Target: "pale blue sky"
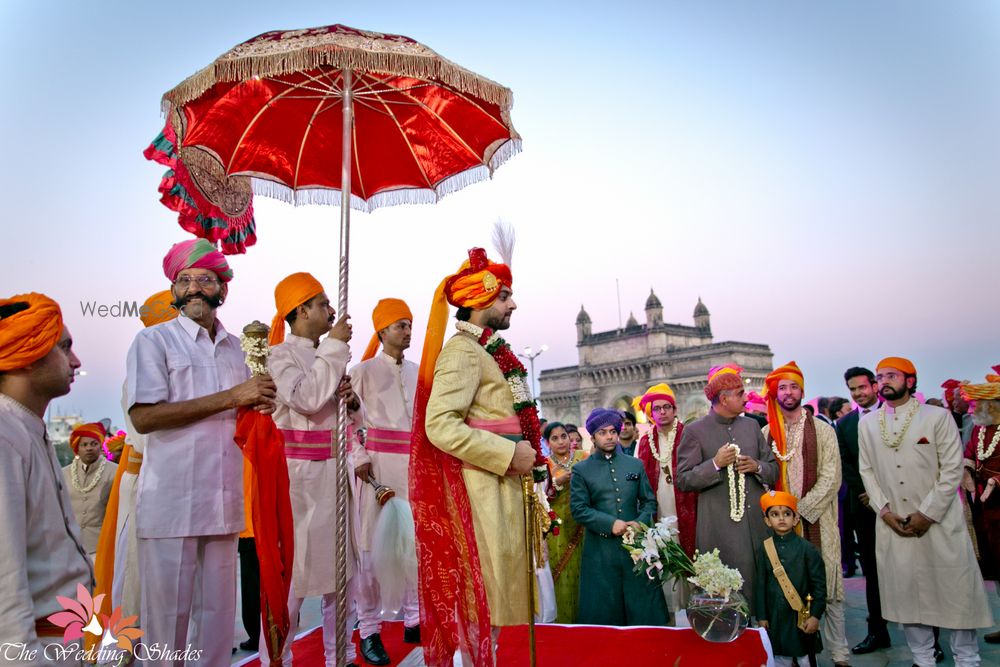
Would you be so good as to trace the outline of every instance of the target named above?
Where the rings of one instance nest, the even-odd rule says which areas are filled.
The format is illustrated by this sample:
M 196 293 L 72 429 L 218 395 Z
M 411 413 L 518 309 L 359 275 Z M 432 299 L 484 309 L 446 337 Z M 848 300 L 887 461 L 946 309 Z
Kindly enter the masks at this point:
M 42 290 L 61 302 L 88 374 L 57 407 L 116 419 L 126 349 L 139 322 L 82 317 L 79 301 L 140 300 L 166 285 L 159 264 L 169 244 L 187 237 L 156 196 L 162 168 L 142 159 L 141 151 L 160 129 L 159 96 L 236 43 L 266 30 L 338 23 L 407 35 L 514 90 L 513 122 L 524 138 L 524 152 L 498 171 L 493 181 L 468 188 L 435 206 L 402 207 L 355 215 L 351 298 L 357 359 L 371 331 L 370 309 L 383 295 L 405 298 L 416 314 L 413 356 L 417 357 L 432 290 L 473 245 L 488 245 L 492 222 L 499 216 L 516 226 L 515 298 L 520 305 L 508 337 L 516 348 L 549 344 L 536 369 L 576 364 L 574 317 L 584 302 L 598 331 L 618 326 L 614 279 L 621 280 L 623 318 L 641 311 L 650 286 L 661 296 L 667 321 L 687 323 L 699 294 L 711 311 L 715 339 L 770 343 L 777 364 L 795 358 L 806 373 L 807 394 L 844 394 L 842 369 L 895 353 L 912 357 L 929 394 L 948 376 L 978 380 L 999 359 L 996 269 L 1000 199 L 1000 5 L 990 2 L 666 2 L 568 3 L 108 2 L 92 3 L 0 0 L 0 121 L 6 157 L 0 164 L 4 260 L 0 265 L 0 294 Z M 232 329 L 273 315 L 272 285 L 291 271 L 310 270 L 336 293 L 337 208 L 293 208 L 257 198 L 258 245 L 232 262 L 237 275 L 220 317 Z

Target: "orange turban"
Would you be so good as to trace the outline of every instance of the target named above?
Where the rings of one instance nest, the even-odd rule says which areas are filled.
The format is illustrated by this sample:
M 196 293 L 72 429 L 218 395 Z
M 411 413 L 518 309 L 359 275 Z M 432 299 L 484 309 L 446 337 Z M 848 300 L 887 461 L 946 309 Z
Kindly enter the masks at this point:
M 105 427 L 99 421 L 94 423 L 78 424 L 73 429 L 70 436 L 70 445 L 75 455 L 81 439 L 87 437 L 95 439 L 100 443 L 103 443 L 107 435 Z
M 171 291 L 168 289 L 156 293 L 147 298 L 140 310 L 140 319 L 145 327 L 148 327 L 175 319 L 178 315 L 178 311 L 172 304 L 173 299 Z
M 900 357 L 888 357 L 881 360 L 876 366 L 876 373 L 880 368 L 887 367 L 895 368 L 907 375 L 917 376 L 916 368 L 910 360 Z
M 713 367 L 708 374 L 708 381 L 704 390 L 706 397 L 711 401 L 715 400 L 721 391 L 737 389 L 743 387 L 744 383 L 740 375 L 743 369 L 739 366 L 734 364 L 726 364 Z
M 323 287 L 310 273 L 300 272 L 289 275 L 279 282 L 275 289 L 275 300 L 277 312 L 273 319 L 269 337 L 269 344 L 273 346 L 282 343 L 285 337 L 285 317 L 298 307 L 324 291 Z
M 489 308 L 499 295 L 501 286 L 512 287 L 512 277 L 510 269 L 507 265 L 490 262 L 483 248 L 474 248 L 469 251 L 469 260 L 464 263 L 458 272 L 445 280 L 445 296 L 449 303 L 457 307 L 465 307 L 477 310 Z
M 1000 400 L 1000 365 L 992 367 L 994 373 L 986 375 L 986 383 L 982 384 L 961 384 L 961 395 L 968 400 Z
M 648 420 L 652 421 L 651 412 L 653 402 L 657 400 L 666 400 L 676 408 L 676 401 L 673 390 L 665 383 L 659 383 L 648 388 L 643 395 L 635 398 L 632 403 L 633 409 L 639 412 L 643 412 Z
M 763 512 L 766 513 L 769 508 L 774 507 L 788 507 L 797 513 L 797 500 L 792 494 L 782 491 L 777 491 L 773 490 L 762 495 L 760 499 L 760 504 Z
M 376 353 L 380 344 L 378 333 L 399 320 L 408 319 L 412 322 L 413 316 L 407 305 L 403 300 L 392 298 L 386 298 L 380 300 L 373 311 L 372 317 L 374 332 L 364 353 L 362 361 L 372 358 Z
M 786 455 L 785 425 L 783 415 L 777 403 L 777 396 L 778 386 L 782 380 L 790 380 L 795 382 L 804 390 L 804 380 L 800 369 L 793 360 L 774 370 L 766 376 L 762 397 L 765 401 L 767 406 L 767 418 L 769 426 L 769 434 L 774 443 L 777 450 L 782 456 Z M 782 491 L 786 489 L 788 484 L 787 475 L 787 463 L 779 459 L 779 477 L 775 486 Z
M 14 296 L 7 299 L 0 299 L 0 367 L 0 372 L 16 370 L 23 368 L 45 357 L 62 337 L 63 321 L 59 305 L 45 295 L 37 293 L 29 293 Z M 16 304 L 27 304 L 27 308 L 18 309 Z M 15 311 L 8 315 L 3 316 L 3 311 Z

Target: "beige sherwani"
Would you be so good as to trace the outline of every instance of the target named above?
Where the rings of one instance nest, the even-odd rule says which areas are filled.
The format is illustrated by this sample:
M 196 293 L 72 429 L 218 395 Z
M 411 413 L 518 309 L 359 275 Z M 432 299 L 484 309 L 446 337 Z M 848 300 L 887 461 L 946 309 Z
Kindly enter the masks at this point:
M 804 460 L 800 444 L 787 464 L 790 486 L 789 492 L 798 499 L 798 512 L 804 520 L 820 526 L 820 537 L 827 582 L 827 600 L 839 601 L 844 599 L 844 590 L 841 557 L 840 537 L 838 523 L 838 496 L 842 473 L 839 448 L 835 430 L 823 421 L 811 417 L 815 426 L 817 441 L 817 463 L 816 480 L 809 493 L 802 495 Z M 766 439 L 769 434 L 769 426 L 764 426 L 763 431 Z M 795 425 L 786 423 L 786 432 Z
M 515 418 L 511 390 L 494 360 L 470 333 L 460 332 L 445 344 L 436 363 L 433 385 L 426 409 L 425 429 L 431 444 L 464 462 L 463 476 L 470 500 L 480 562 L 493 626 L 527 624 L 530 609 L 526 582 L 527 558 L 525 551 L 523 505 L 520 477 L 505 475 L 513 456 L 515 443 L 500 435 L 467 425 L 466 420 L 495 420 Z
M 273 417 L 276 425 L 285 433 L 291 504 L 294 521 L 294 558 L 292 588 L 295 597 L 306 598 L 334 592 L 336 586 L 335 555 L 337 546 L 335 533 L 337 488 L 336 427 L 339 402 L 336 398 L 336 391 L 345 373 L 350 354 L 348 345 L 328 336 L 315 348 L 311 340 L 289 334 L 284 343 L 272 347 L 268 362 L 269 371 L 277 386 L 277 406 Z M 324 432 L 330 435 L 325 445 L 326 458 L 311 460 L 294 456 L 295 447 L 304 447 L 304 443 L 295 443 L 287 431 L 308 432 Z M 356 555 L 352 543 L 348 549 L 348 578 L 354 572 Z M 355 426 L 360 426 L 362 415 L 356 412 L 351 415 Z
M 859 469 L 872 508 L 878 515 L 886 508 L 903 517 L 919 511 L 935 522 L 922 537 L 900 537 L 882 519 L 876 522 L 876 556 L 883 616 L 890 621 L 955 629 L 985 628 L 992 626 L 992 616 L 986 600 L 983 581 L 977 564 L 957 493 L 962 474 L 963 450 L 956 424 L 947 410 L 933 406 L 920 405 L 900 445 L 894 449 L 884 443 L 880 429 L 880 415 L 887 406 L 862 417 L 859 423 Z M 884 415 L 889 442 L 893 443 L 902 429 L 912 403 L 908 403 Z
M 101 469 L 101 457 L 92 464 L 85 467 L 78 457 L 62 470 L 73 510 L 81 529 L 81 536 L 85 549 L 92 559 L 96 554 L 100 533 L 117 468 L 116 464 L 107 460 Z M 78 468 L 77 479 L 80 489 L 75 487 L 72 479 L 74 468 Z M 101 477 L 89 491 L 80 491 L 94 482 L 98 473 Z
M 365 409 L 367 427 L 397 431 L 411 431 L 413 405 L 419 367 L 413 362 L 405 359 L 398 365 L 395 359 L 380 351 L 377 356 L 359 364 L 351 370 L 352 386 L 360 397 Z M 371 463 L 373 475 L 378 482 L 392 488 L 396 493 L 395 497 L 408 501 L 409 453 L 392 453 L 378 450 L 378 443 L 370 442 L 368 448 L 352 454 L 358 464 Z M 371 539 L 378 516 L 378 506 L 375 501 L 374 488 L 369 484 L 363 482 L 360 486 L 359 507 L 359 549 L 366 551 L 371 550 Z

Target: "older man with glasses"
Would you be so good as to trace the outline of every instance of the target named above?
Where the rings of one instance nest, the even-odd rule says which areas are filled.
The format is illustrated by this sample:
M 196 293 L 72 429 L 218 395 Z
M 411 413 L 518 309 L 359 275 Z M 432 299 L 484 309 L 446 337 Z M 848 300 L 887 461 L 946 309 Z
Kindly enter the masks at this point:
M 742 415 L 745 403 L 745 390 L 740 367 L 732 365 L 711 368 L 704 391 L 712 406 L 709 414 L 687 425 L 683 431 L 677 454 L 677 486 L 681 491 L 698 493 L 695 547 L 704 554 L 718 548 L 723 562 L 739 570 L 744 580 L 743 592 L 752 607 L 753 578 L 756 570 L 755 549 L 768 535 L 757 501 L 765 491 L 764 484 L 773 486 L 778 478 L 778 465 L 756 422 Z
M 216 316 L 217 309 L 224 303 L 233 274 L 223 256 L 204 238 L 175 244 L 164 259 L 163 270 L 172 285 L 171 293 L 180 316 L 168 322 L 139 331 L 127 356 L 127 406 L 135 429 L 148 437 L 138 485 L 136 515 L 141 584 L 143 640 L 150 649 L 149 665 L 186 664 L 220 665 L 229 664 L 234 633 L 237 539 L 244 527 L 242 454 L 234 442 L 237 407 L 246 406 L 268 413 L 274 411 L 275 385 L 268 376 L 250 378 L 238 337 L 228 333 Z M 170 651 L 186 657 L 173 661 Z

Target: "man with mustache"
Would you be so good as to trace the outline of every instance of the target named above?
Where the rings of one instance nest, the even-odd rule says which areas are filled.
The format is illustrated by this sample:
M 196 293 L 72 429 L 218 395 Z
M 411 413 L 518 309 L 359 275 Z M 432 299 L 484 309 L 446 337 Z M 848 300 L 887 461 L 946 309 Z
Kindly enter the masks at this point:
M 525 579 L 528 570 L 521 476 L 531 473 L 541 454 L 534 449 L 540 436 L 537 415 L 531 420 L 532 400 L 525 383 L 504 373 L 525 373 L 516 356 L 498 340 L 497 332 L 507 329 L 516 306 L 512 296 L 512 275 L 508 265 L 491 262 L 482 248 L 474 248 L 458 272 L 445 278 L 436 290 L 428 322 L 416 394 L 410 468 L 410 499 L 414 514 L 417 544 L 422 643 L 426 664 L 446 664 L 460 647 L 465 665 L 494 665 L 495 643 L 500 626 L 527 624 L 532 608 Z M 455 335 L 442 347 L 450 304 L 458 308 Z
M 962 476 L 963 450 L 957 427 L 947 409 L 920 404 L 913 396 L 917 385 L 917 372 L 911 361 L 901 357 L 887 357 L 876 365 L 876 379 L 883 405 L 859 421 L 860 473 L 872 508 L 881 519 L 876 526 L 876 553 L 882 611 L 886 620 L 901 623 L 916 666 L 925 667 L 935 666 L 933 626 L 950 629 L 950 642 L 956 666 L 980 665 L 976 629 L 992 626 L 992 616 L 985 597 L 984 586 L 956 493 Z
M 838 494 L 841 483 L 841 462 L 836 432 L 828 423 L 806 414 L 802 408 L 804 381 L 801 369 L 792 361 L 770 372 L 766 378 L 763 396 L 767 404 L 768 425 L 762 431 L 779 465 L 779 476 L 775 485 L 777 490 L 789 493 L 797 499 L 797 511 L 801 518 L 802 536 L 816 547 L 823 557 L 826 573 L 826 611 L 822 620 L 822 634 L 836 666 L 849 665 L 849 654 L 844 622 L 844 591 L 838 516 Z
M 340 637 L 349 636 L 355 620 L 353 610 L 342 621 L 346 627 L 336 628 L 336 527 L 337 469 L 342 463 L 336 459 L 337 421 L 341 401 L 345 401 L 355 428 L 362 424 L 361 404 L 353 390 L 345 369 L 350 357 L 349 343 L 352 333 L 348 315 L 344 314 L 338 319 L 322 286 L 312 275 L 303 272 L 290 275 L 278 283 L 275 289 L 276 314 L 273 320 L 269 340 L 272 346 L 267 367 L 277 387 L 277 405 L 273 420 L 284 436 L 294 528 L 294 558 L 288 610 L 292 625 L 282 654 L 282 665 L 292 665 L 292 642 L 298 627 L 298 613 L 305 598 L 321 596 L 324 650 L 327 664 L 334 664 Z M 353 545 L 349 545 L 347 564 L 348 588 L 353 596 L 356 568 Z M 266 635 L 261 633 L 260 659 L 263 665 L 270 664 L 266 644 Z M 352 663 L 356 656 L 354 644 L 348 640 L 346 656 Z M 285 336 L 285 322 L 290 326 L 290 335 Z
M 69 393 L 74 374 L 81 364 L 72 349 L 72 339 L 57 303 L 42 294 L 30 293 L 0 300 L 0 498 L 4 503 L 0 518 L 0 572 L 4 593 L 3 610 L 0 614 L 0 646 L 7 647 L 4 664 L 22 667 L 39 664 L 38 660 L 30 658 L 31 652 L 48 664 L 77 664 L 72 653 L 62 660 L 43 652 L 43 645 L 61 645 L 64 629 L 47 620 L 50 615 L 63 610 L 55 596 L 76 599 L 78 585 L 92 589 L 93 575 L 54 450 L 47 437 L 44 416 L 50 400 Z
M 372 314 L 374 332 L 360 364 L 351 369 L 352 383 L 365 406 L 367 431 L 363 448 L 357 449 L 358 509 L 356 531 L 359 543 L 360 569 L 358 593 L 358 619 L 362 655 L 369 664 L 384 665 L 390 662 L 380 637 L 383 599 L 372 562 L 378 557 L 372 540 L 380 510 L 373 485 L 368 483 L 370 475 L 379 483 L 394 489 L 396 498 L 407 501 L 409 497 L 409 460 L 413 407 L 419 365 L 403 357 L 410 344 L 412 329 L 412 314 L 406 303 L 400 299 L 386 298 L 379 301 Z M 406 589 L 402 602 L 405 643 L 420 643 L 419 611 L 416 584 L 414 580 Z
M 237 407 L 246 406 L 269 414 L 274 408 L 275 385 L 268 376 L 250 377 L 238 336 L 229 333 L 218 319 L 215 311 L 224 303 L 233 274 L 222 254 L 203 238 L 174 244 L 162 262 L 179 317 L 138 332 L 127 355 L 127 411 L 137 432 L 147 435 L 136 500 L 136 524 L 141 575 L 141 617 L 144 644 L 171 652 L 191 649 L 189 664 L 220 665 L 230 662 L 235 626 L 237 538 L 244 526 L 243 495 L 243 456 L 234 441 Z M 167 654 L 151 654 L 147 664 L 177 664 Z
M 92 562 L 96 556 L 99 538 L 116 473 L 117 466 L 105 457 L 103 447 L 107 434 L 105 426 L 99 422 L 76 425 L 70 436 L 70 444 L 74 454 L 74 460 L 62 470 L 68 488 L 72 506 L 80 528 L 84 546 Z

